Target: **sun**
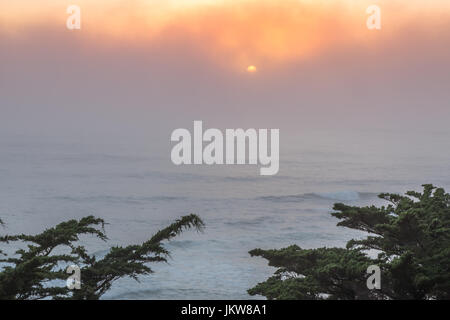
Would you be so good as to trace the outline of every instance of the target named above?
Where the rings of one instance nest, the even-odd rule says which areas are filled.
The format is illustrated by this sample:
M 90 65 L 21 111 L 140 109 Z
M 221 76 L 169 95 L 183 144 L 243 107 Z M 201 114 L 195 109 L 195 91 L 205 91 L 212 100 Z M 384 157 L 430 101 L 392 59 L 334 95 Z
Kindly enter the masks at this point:
M 252 65 L 251 65 L 247 67 L 247 72 L 252 73 L 256 72 L 257 70 L 256 66 Z

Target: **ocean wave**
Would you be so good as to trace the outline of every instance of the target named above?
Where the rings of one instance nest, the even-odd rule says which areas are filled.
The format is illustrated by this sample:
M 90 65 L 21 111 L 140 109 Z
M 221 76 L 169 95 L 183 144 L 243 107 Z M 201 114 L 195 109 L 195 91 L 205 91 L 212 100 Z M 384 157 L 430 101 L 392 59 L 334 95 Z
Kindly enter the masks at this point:
M 226 225 L 233 226 L 245 227 L 246 226 L 255 226 L 260 225 L 268 221 L 276 220 L 275 218 L 268 216 L 263 216 L 252 219 L 242 219 L 226 221 L 224 222 Z
M 226 294 L 223 290 L 217 289 L 205 289 L 188 287 L 186 288 L 170 288 L 166 287 L 162 288 L 134 290 L 130 291 L 130 287 L 126 287 L 121 290 L 122 292 L 112 295 L 108 294 L 103 298 L 114 300 L 123 300 L 150 299 L 154 300 L 165 299 L 163 300 L 172 299 L 195 299 L 219 299 Z
M 308 193 L 296 195 L 269 196 L 258 197 L 257 200 L 262 200 L 274 202 L 302 202 L 308 200 L 322 200 L 345 201 L 354 201 L 375 198 L 379 193 L 360 192 L 354 191 L 340 191 L 338 192 L 330 192 L 312 193 Z
M 264 176 L 256 175 L 252 175 L 254 176 L 226 176 L 222 178 L 223 180 L 233 182 L 262 182 L 260 181 L 264 179 Z M 296 179 L 289 176 L 275 175 L 273 178 L 275 180 L 283 180 Z
M 53 197 L 53 199 L 57 200 L 77 202 L 98 202 L 121 203 L 126 203 L 130 204 L 143 203 L 158 201 L 164 201 L 185 200 L 185 197 L 165 196 L 146 196 L 142 197 L 132 196 L 124 196 L 102 195 L 97 196 L 87 196 L 83 197 L 73 196 L 61 196 Z

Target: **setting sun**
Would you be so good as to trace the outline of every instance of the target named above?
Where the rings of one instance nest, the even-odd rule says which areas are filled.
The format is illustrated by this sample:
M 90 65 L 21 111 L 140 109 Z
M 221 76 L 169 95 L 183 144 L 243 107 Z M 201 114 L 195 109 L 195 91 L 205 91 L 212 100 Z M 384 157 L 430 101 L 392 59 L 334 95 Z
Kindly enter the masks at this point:
M 253 73 L 257 71 L 257 68 L 253 65 L 249 65 L 251 66 L 248 66 L 247 70 L 249 73 Z

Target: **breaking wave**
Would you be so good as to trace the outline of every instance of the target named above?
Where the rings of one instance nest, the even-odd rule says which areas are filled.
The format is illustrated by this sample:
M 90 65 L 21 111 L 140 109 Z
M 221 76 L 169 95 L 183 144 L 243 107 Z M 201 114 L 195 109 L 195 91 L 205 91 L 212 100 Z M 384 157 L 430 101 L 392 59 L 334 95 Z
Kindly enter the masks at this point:
M 351 191 L 340 191 L 338 192 L 309 193 L 304 194 L 294 195 L 270 196 L 265 196 L 257 198 L 257 200 L 262 200 L 274 202 L 302 202 L 308 200 L 322 200 L 345 201 L 354 201 L 367 199 L 374 198 L 379 194 L 375 193 L 361 192 Z

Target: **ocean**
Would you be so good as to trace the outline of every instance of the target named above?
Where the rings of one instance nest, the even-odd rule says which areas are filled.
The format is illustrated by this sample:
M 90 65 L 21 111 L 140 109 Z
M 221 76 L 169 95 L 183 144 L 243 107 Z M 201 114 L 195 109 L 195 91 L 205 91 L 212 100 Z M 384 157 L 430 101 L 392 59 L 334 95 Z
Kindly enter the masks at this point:
M 146 144 L 107 143 L 58 139 L 42 139 L 26 137 L 0 137 L 0 217 L 7 225 L 0 229 L 1 234 L 36 233 L 59 222 L 92 214 L 106 220 L 107 242 L 84 236 L 81 241 L 94 255 L 102 256 L 111 246 L 141 243 L 157 231 L 181 216 L 196 212 L 204 221 L 207 227 L 201 233 L 189 230 L 165 245 L 171 253 L 168 263 L 151 265 L 154 274 L 140 278 L 140 283 L 130 279 L 120 279 L 103 298 L 112 299 L 262 299 L 249 296 L 245 291 L 268 278 L 274 271 L 264 259 L 250 257 L 248 251 L 255 248 L 280 248 L 293 244 L 306 248 L 342 246 L 350 239 L 361 237 L 362 233 L 335 226 L 338 221 L 329 214 L 335 201 L 355 205 L 384 204 L 377 196 L 381 192 L 401 192 L 420 189 L 421 184 L 430 183 L 450 189 L 449 139 L 447 134 L 432 134 L 416 139 L 396 133 L 384 133 L 366 137 L 362 135 L 342 137 L 324 135 L 316 139 L 305 138 L 282 144 L 279 175 L 267 177 L 260 176 L 258 166 L 174 166 L 170 161 L 170 141 L 166 152 L 152 153 Z

